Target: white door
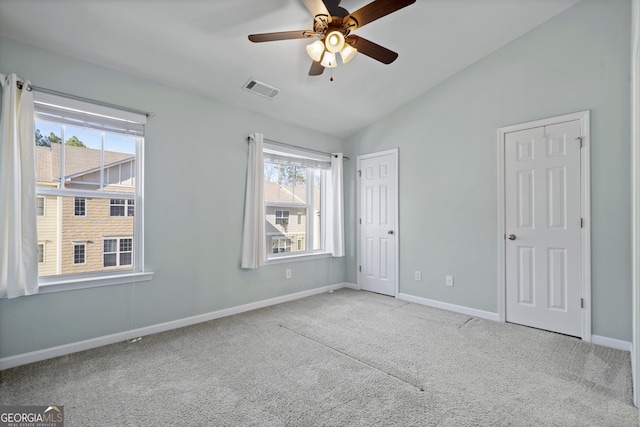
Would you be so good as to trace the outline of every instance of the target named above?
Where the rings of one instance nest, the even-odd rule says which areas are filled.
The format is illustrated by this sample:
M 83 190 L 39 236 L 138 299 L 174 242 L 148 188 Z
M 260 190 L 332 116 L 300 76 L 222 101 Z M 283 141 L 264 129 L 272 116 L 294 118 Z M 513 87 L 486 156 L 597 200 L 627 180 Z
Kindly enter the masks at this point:
M 359 171 L 359 234 L 358 255 L 359 259 L 358 276 L 358 284 L 361 289 L 392 296 L 396 296 L 396 262 L 397 240 L 398 236 L 396 227 L 397 207 L 397 152 L 386 152 L 383 153 L 358 157 Z
M 582 337 L 582 294 L 581 201 L 580 120 L 567 122 L 508 133 L 505 136 L 505 165 L 506 311 L 506 321 L 575 336 Z

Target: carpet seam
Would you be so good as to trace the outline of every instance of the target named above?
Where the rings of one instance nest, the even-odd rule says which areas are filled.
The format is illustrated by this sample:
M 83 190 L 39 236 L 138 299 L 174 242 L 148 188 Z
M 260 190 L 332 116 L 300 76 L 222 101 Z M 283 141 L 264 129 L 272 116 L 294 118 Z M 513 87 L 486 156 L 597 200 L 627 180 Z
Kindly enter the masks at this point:
M 279 325 L 280 327 L 296 334 L 304 338 L 322 346 L 331 350 L 346 357 L 370 368 L 378 372 L 397 380 L 402 382 L 415 388 L 424 393 L 425 389 L 418 385 L 412 383 L 389 372 L 382 370 L 377 367 L 372 365 L 349 354 L 324 343 L 293 329 L 283 325 Z

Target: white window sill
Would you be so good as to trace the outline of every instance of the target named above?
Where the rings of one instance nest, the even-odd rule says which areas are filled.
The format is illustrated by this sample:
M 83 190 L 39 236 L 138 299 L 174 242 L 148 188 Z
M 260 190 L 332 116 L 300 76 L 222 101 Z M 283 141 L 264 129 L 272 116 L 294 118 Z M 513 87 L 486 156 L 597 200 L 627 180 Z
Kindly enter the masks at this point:
M 40 278 L 39 292 L 40 294 L 82 289 L 113 285 L 134 283 L 148 281 L 153 278 L 154 273 L 150 272 L 133 272 L 120 274 L 89 277 L 70 277 L 62 278 L 58 277 L 49 279 L 45 278 Z
M 296 255 L 292 255 L 280 256 L 269 259 L 266 261 L 266 265 L 280 264 L 301 261 L 306 261 L 319 259 L 330 258 L 332 254 L 325 252 L 317 253 Z

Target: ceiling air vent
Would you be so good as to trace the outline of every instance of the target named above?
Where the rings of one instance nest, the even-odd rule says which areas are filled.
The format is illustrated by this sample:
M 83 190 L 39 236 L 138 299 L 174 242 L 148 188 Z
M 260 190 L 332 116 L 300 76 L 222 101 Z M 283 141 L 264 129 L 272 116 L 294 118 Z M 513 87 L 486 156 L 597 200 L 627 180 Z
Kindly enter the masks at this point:
M 243 85 L 243 89 L 253 93 L 267 98 L 272 99 L 280 92 L 280 90 L 264 83 L 260 82 L 256 80 L 251 79 Z

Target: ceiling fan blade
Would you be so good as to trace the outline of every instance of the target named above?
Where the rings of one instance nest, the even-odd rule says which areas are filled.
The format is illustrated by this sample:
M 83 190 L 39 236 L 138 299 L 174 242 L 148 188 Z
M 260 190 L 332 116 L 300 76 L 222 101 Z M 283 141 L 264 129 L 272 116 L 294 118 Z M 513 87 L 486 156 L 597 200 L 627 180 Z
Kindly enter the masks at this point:
M 301 30 L 299 31 L 292 31 L 278 32 L 255 34 L 249 35 L 248 38 L 251 41 L 256 43 L 274 41 L 305 38 L 311 37 L 316 35 L 313 31 L 305 30 Z
M 346 41 L 352 46 L 358 50 L 358 52 L 377 60 L 385 64 L 389 64 L 396 60 L 399 54 L 386 48 L 354 34 L 352 34 L 346 37 Z
M 331 16 L 327 8 L 322 0 L 302 0 L 305 5 L 310 12 L 314 17 L 318 15 L 325 15 L 330 18 Z
M 325 67 L 320 64 L 320 62 L 313 61 L 308 74 L 311 76 L 317 76 L 322 74 L 324 70 Z
M 349 30 L 354 30 L 355 28 L 359 28 L 371 22 L 405 7 L 415 3 L 416 0 L 374 0 L 374 1 L 357 10 L 346 17 L 343 22 L 348 23 Z

